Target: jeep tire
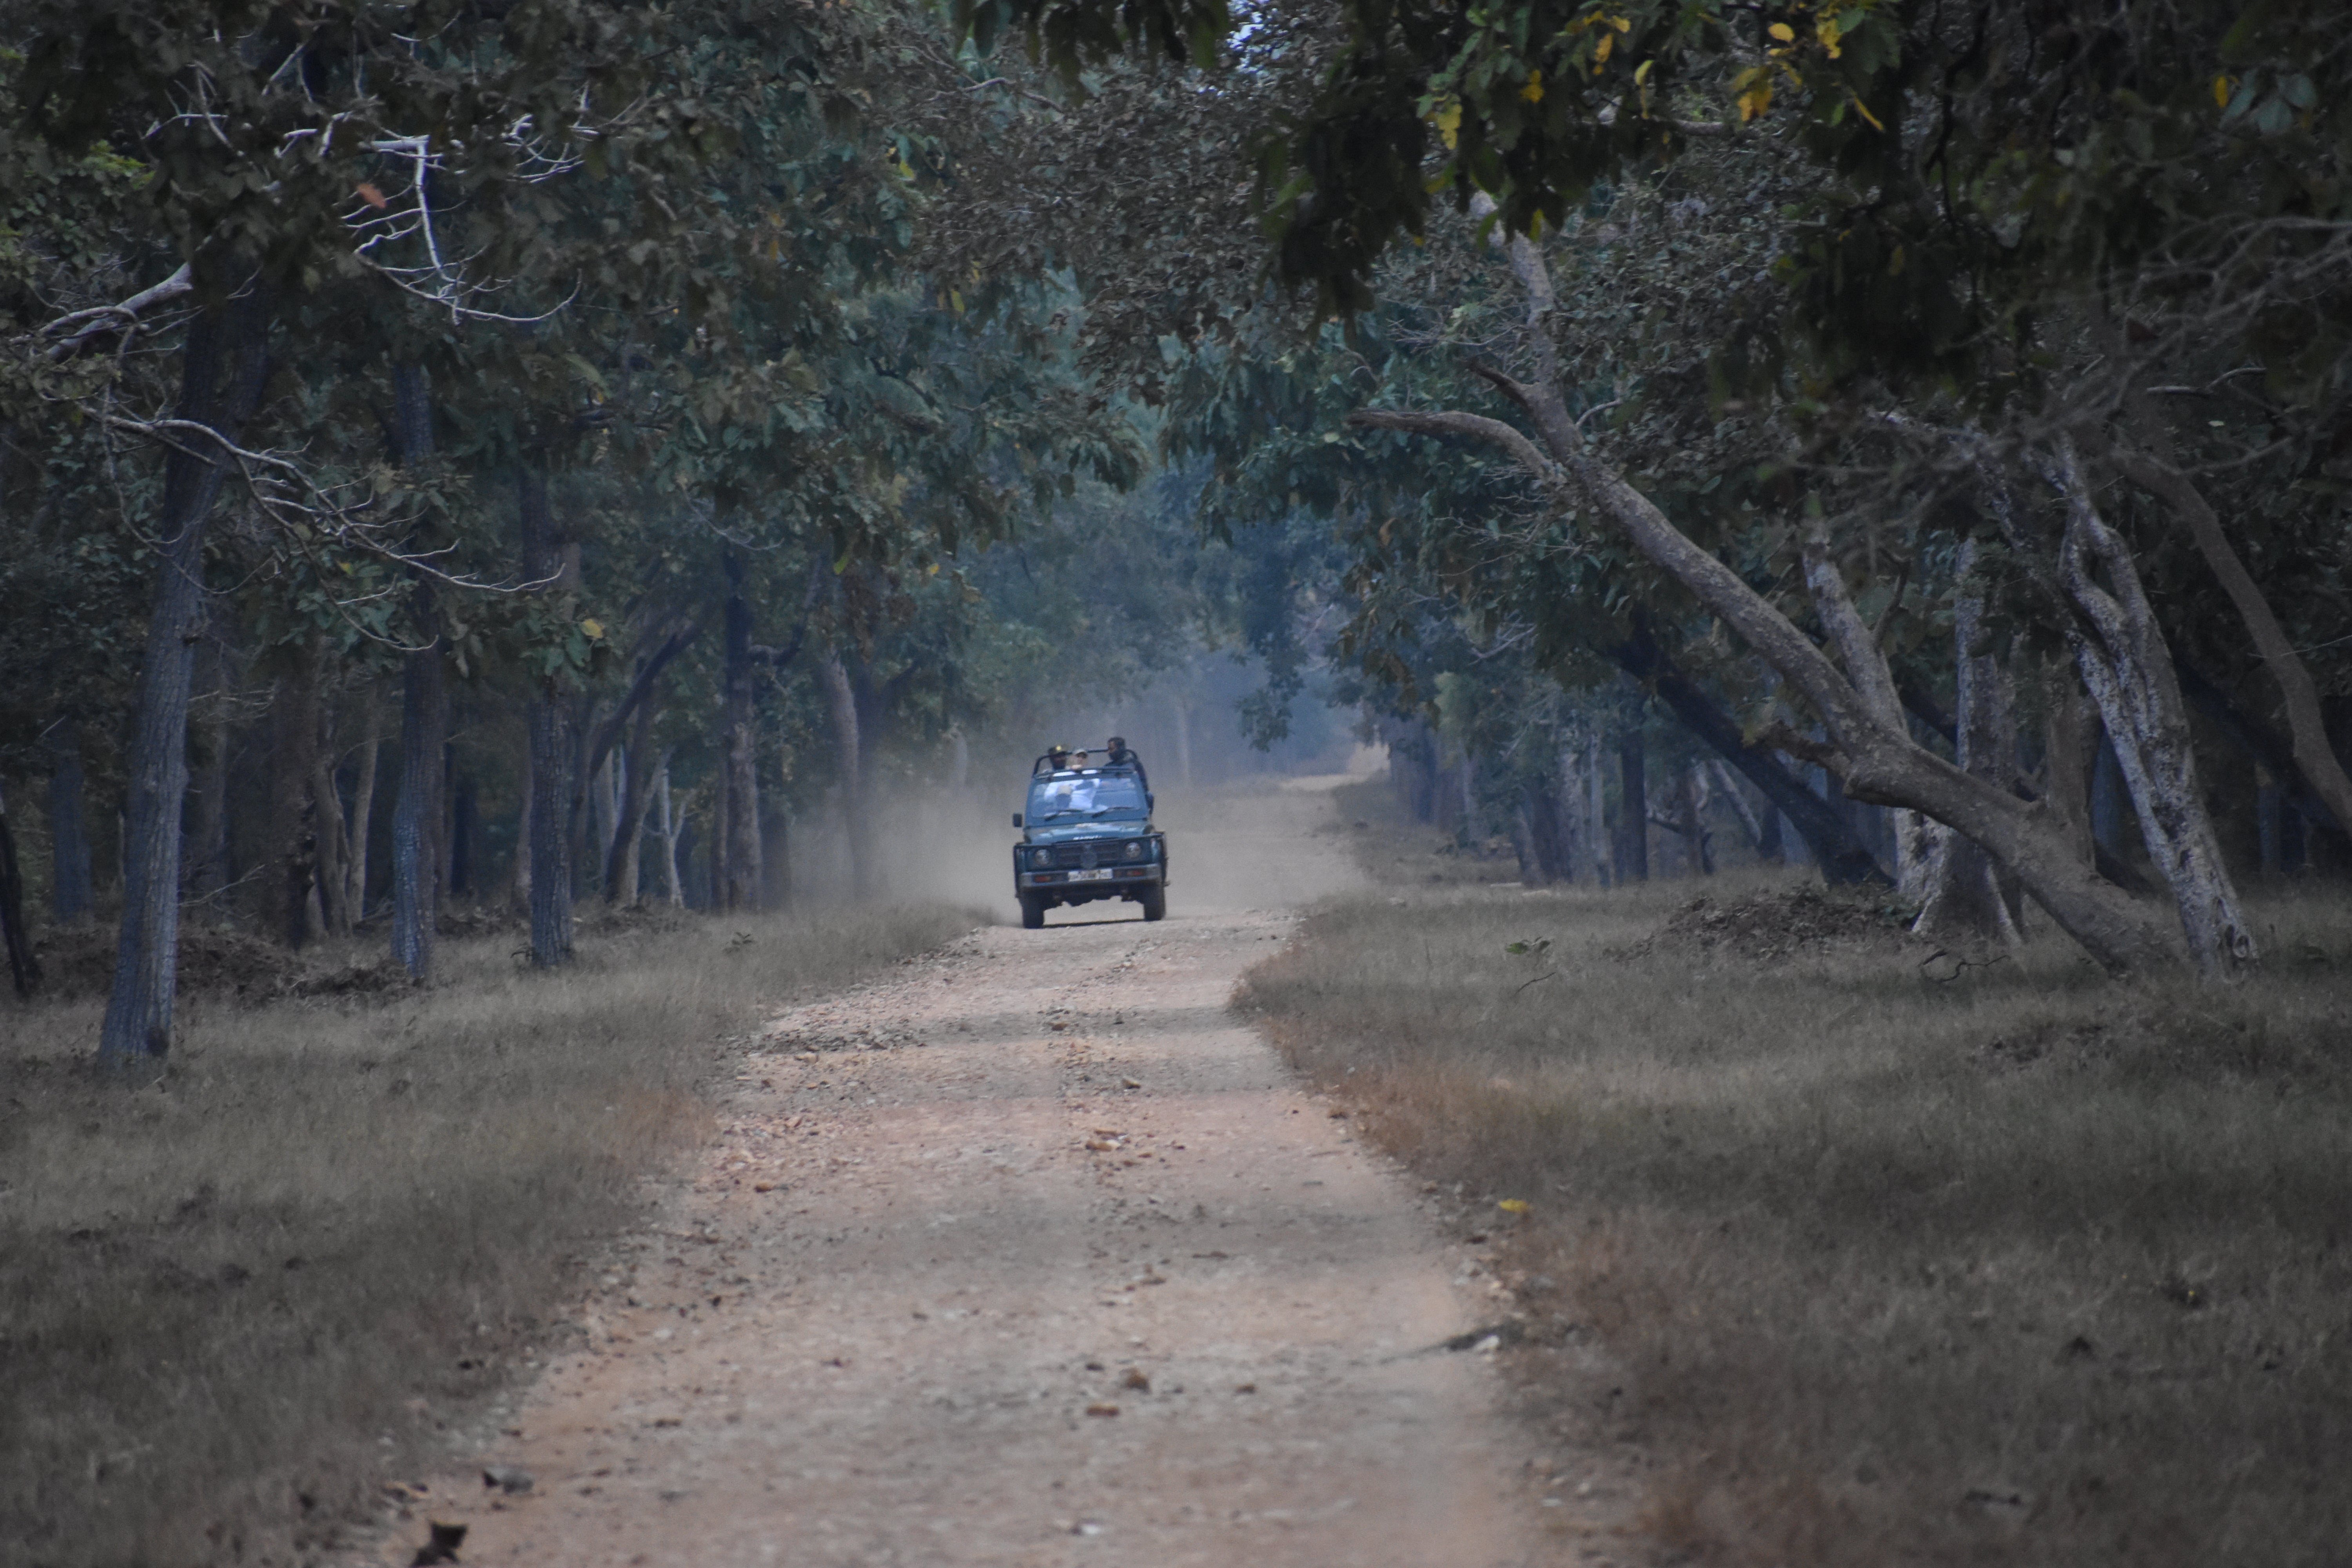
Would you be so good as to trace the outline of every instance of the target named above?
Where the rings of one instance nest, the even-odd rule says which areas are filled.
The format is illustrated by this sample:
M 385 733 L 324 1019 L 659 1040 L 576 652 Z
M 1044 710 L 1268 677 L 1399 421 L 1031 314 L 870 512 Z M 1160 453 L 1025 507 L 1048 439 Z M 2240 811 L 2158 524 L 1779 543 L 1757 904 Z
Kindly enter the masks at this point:
M 1164 918 L 1166 911 L 1165 886 L 1154 885 L 1142 889 L 1139 898 L 1145 921 L 1158 921 Z
M 1044 928 L 1046 904 L 1043 897 L 1028 894 L 1020 894 L 1019 898 L 1022 912 L 1022 924 L 1024 930 L 1035 930 Z

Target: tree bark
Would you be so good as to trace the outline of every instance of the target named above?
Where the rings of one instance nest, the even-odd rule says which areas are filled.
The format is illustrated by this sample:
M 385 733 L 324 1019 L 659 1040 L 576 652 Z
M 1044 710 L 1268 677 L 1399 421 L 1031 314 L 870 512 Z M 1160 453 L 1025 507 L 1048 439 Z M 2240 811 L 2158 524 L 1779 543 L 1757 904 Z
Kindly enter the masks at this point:
M 184 797 L 187 791 L 186 731 L 193 647 L 205 621 L 204 556 L 208 520 L 226 472 L 211 456 L 191 447 L 168 450 L 158 526 L 158 582 L 146 633 L 129 753 L 123 865 L 124 904 L 114 976 L 100 1040 L 99 1061 L 111 1068 L 162 1061 L 170 1048 L 174 1013 Z M 204 426 L 232 442 L 259 405 L 268 374 L 269 299 L 257 281 L 228 300 L 198 310 L 184 350 L 178 418 Z
M 52 757 L 47 797 L 52 863 L 51 907 L 53 918 L 61 924 L 84 920 L 91 914 L 94 899 L 90 845 L 86 811 L 86 777 L 82 756 L 82 727 L 79 720 L 63 719 L 54 724 L 43 742 Z
M 1971 539 L 1961 542 L 1955 566 L 1959 586 L 1955 602 L 1954 634 L 1957 676 L 1956 752 L 1961 769 L 1999 787 L 2012 784 L 2017 774 L 2014 704 L 2006 673 L 1993 655 L 1985 628 L 1982 594 L 1970 581 L 1977 561 L 1977 543 Z M 2018 944 L 2020 937 L 1990 858 L 1974 842 L 1944 828 L 1922 910 L 1913 928 L 1915 934 L 1940 942 Z
M 22 877 L 14 834 L 7 817 L 5 796 L 0 796 L 0 946 L 5 946 L 14 987 L 21 999 L 29 999 L 41 981 L 41 970 L 32 947 L 25 916 Z

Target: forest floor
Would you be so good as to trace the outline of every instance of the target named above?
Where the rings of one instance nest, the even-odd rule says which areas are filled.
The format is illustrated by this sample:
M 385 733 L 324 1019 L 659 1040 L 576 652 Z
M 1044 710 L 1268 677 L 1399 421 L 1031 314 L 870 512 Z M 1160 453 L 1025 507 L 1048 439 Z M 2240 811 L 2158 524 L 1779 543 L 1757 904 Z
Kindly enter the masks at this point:
M 1177 821 L 1170 918 L 1149 925 L 1123 903 L 1055 911 L 1043 932 L 988 926 L 868 985 L 779 1014 L 739 1061 L 716 1141 L 659 1184 L 647 1223 L 616 1238 L 572 1316 L 578 1336 L 521 1403 L 395 1495 L 367 1563 L 406 1563 L 435 1521 L 466 1524 L 465 1562 L 495 1564 L 1283 1564 L 1413 1568 L 1624 1560 L 1628 1461 L 1517 1422 L 1492 1370 L 1506 1308 L 1455 1209 L 1363 1145 L 1333 1103 L 1305 1092 L 1227 1003 L 1239 976 L 1296 931 L 1297 905 L 1363 881 L 1312 781 L 1227 796 Z
M 1910 938 L 1882 896 L 1827 894 L 1797 871 L 1756 870 L 1613 890 L 1507 887 L 1513 862 L 1455 850 L 1436 829 L 1395 820 L 1384 789 L 1362 784 L 1339 797 L 1377 889 L 1325 905 L 1246 980 L 1239 1003 L 1305 1078 L 1347 1107 L 1360 1133 L 1488 1215 L 1493 1271 L 1512 1291 L 1521 1333 L 1497 1358 L 1527 1412 L 1650 1454 L 1639 1520 L 1662 1551 L 1723 1564 L 2342 1567 L 2352 1535 L 2352 904 L 2338 889 L 2251 888 L 2264 969 L 2240 986 L 2109 983 L 2043 921 L 2021 952 L 1948 952 Z M 1619 1368 L 1595 1397 L 1593 1365 Z
M 314 1563 L 346 1520 L 371 1517 L 384 1477 L 445 1443 L 447 1426 L 526 1384 L 560 1334 L 551 1307 L 577 1290 L 587 1252 L 641 1211 L 640 1177 L 711 1134 L 708 1086 L 758 1023 L 788 1001 L 825 994 L 973 928 L 976 910 L 932 904 L 726 921 L 653 912 L 583 920 L 577 963 L 551 973 L 518 965 L 512 931 L 442 941 L 434 985 L 390 978 L 378 943 L 334 943 L 301 955 L 215 930 L 191 931 L 178 1037 L 166 1072 L 142 1083 L 101 1080 L 90 1071 L 110 938 L 94 930 L 53 933 L 50 990 L 34 1005 L 0 1004 L 0 1568 Z

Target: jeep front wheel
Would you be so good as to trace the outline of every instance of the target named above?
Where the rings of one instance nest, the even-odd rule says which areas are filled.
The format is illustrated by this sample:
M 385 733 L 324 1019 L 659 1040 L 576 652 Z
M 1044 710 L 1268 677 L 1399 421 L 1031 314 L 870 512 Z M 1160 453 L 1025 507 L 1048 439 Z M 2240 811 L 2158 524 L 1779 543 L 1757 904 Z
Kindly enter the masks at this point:
M 1165 889 L 1163 886 L 1155 885 L 1143 889 L 1139 899 L 1145 921 L 1158 921 L 1164 918 L 1166 911 Z
M 1024 930 L 1035 930 L 1044 928 L 1046 904 L 1042 897 L 1023 893 L 1019 898 L 1022 912 L 1022 923 Z

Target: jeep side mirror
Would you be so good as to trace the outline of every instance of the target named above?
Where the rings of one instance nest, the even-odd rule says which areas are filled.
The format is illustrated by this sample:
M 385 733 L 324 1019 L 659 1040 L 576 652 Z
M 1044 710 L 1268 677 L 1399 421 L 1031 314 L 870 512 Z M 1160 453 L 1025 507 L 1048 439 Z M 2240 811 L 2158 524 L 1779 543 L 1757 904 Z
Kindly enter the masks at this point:
M 1024 821 L 1022 813 L 1014 813 L 1012 816 L 1012 826 L 1017 828 L 1024 827 Z

